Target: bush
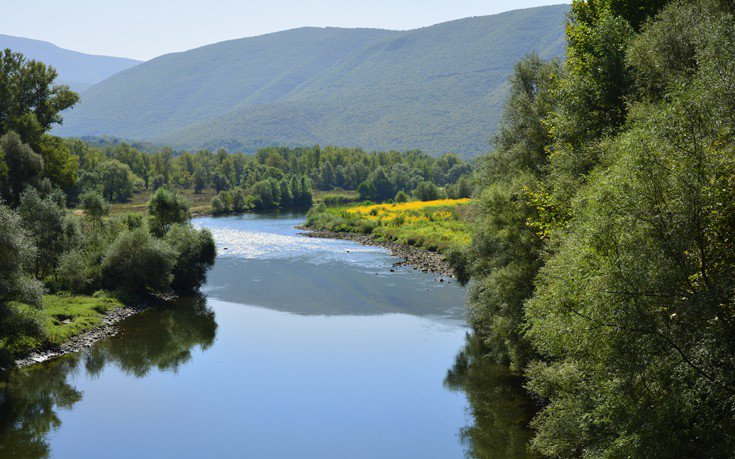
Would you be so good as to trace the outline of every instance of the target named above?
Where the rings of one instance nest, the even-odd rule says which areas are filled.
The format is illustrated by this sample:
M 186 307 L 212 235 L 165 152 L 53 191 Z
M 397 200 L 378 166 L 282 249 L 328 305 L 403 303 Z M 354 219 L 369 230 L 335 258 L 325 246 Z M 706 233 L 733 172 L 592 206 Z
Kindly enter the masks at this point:
M 431 201 L 439 199 L 440 195 L 440 191 L 436 185 L 430 182 L 421 181 L 414 192 L 414 196 L 421 201 Z
M 207 271 L 213 266 L 216 255 L 216 248 L 211 232 L 206 229 L 198 230 L 189 225 L 174 225 L 165 236 L 165 241 L 177 252 L 176 259 L 172 272 L 173 276 L 172 287 L 175 291 L 192 293 L 197 290 L 206 280 Z
M 395 199 L 394 198 L 395 203 L 404 203 L 408 202 L 409 198 L 407 194 L 402 190 L 396 194 Z
M 98 267 L 90 263 L 88 258 L 82 250 L 73 250 L 64 254 L 60 259 L 56 278 L 60 289 L 79 294 L 92 292 L 99 287 L 100 275 L 100 271 Z
M 155 238 L 148 232 L 143 229 L 121 232 L 107 250 L 102 261 L 102 277 L 103 283 L 107 288 L 138 296 L 143 294 L 150 290 L 160 292 L 169 291 L 173 278 L 172 271 L 177 260 L 177 252 L 165 242 Z
M 188 200 L 183 196 L 164 188 L 160 188 L 154 194 L 148 204 L 149 213 L 152 218 L 154 231 L 159 235 L 164 234 L 172 224 L 186 223 L 190 218 L 190 206 Z
M 92 220 L 96 222 L 101 221 L 102 217 L 108 214 L 110 209 L 110 205 L 99 191 L 91 189 L 85 192 L 79 197 L 81 206 L 87 216 Z
M 217 215 L 226 214 L 229 210 L 219 195 L 212 198 L 211 203 L 213 214 Z

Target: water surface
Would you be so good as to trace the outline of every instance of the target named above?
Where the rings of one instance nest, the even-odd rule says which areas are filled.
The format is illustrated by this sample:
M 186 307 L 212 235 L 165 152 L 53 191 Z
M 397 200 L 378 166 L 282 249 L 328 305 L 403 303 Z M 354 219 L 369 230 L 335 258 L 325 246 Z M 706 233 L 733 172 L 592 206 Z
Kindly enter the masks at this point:
M 122 322 L 120 334 L 81 353 L 3 375 L 0 396 L 0 457 L 119 458 L 139 457 L 389 458 L 519 457 L 525 455 L 527 407 L 517 382 L 503 368 L 486 363 L 467 334 L 463 310 L 465 291 L 454 283 L 440 282 L 437 276 L 393 265 L 396 260 L 382 249 L 341 241 L 305 238 L 293 228 L 303 217 L 296 215 L 248 215 L 240 217 L 197 219 L 194 224 L 211 229 L 218 244 L 218 260 L 200 297 L 183 299 L 171 308 L 146 312 Z

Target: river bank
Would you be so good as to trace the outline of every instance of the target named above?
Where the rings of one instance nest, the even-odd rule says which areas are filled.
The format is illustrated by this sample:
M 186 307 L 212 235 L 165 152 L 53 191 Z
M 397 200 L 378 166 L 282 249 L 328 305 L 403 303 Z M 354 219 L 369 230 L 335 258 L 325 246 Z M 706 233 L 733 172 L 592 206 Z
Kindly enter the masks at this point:
M 454 271 L 442 254 L 424 249 L 405 245 L 400 243 L 378 240 L 370 235 L 355 233 L 329 231 L 327 230 L 313 229 L 308 227 L 297 227 L 304 232 L 300 233 L 306 237 L 318 238 L 348 240 L 364 245 L 381 247 L 389 250 L 391 254 L 404 260 L 394 264 L 394 267 L 407 266 L 411 266 L 424 272 L 429 272 L 450 277 L 454 277 Z
M 153 306 L 149 305 L 127 306 L 118 307 L 106 313 L 101 320 L 101 324 L 81 334 L 72 337 L 63 343 L 57 346 L 51 346 L 38 351 L 33 352 L 27 356 L 15 361 L 15 367 L 23 367 L 43 362 L 64 355 L 81 351 L 96 342 L 116 335 L 118 331 L 116 324 L 125 319 L 131 316 L 142 312 L 151 308 Z M 6 369 L 0 368 L 1 371 Z

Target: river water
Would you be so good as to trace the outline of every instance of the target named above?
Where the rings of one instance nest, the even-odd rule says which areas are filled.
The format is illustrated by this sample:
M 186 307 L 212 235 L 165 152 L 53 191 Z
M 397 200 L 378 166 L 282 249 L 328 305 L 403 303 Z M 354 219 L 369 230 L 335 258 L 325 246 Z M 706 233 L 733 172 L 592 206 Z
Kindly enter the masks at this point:
M 193 224 L 213 231 L 219 255 L 200 297 L 181 299 L 171 308 L 148 311 L 122 322 L 120 334 L 81 353 L 0 375 L 0 457 L 117 458 L 202 458 L 206 457 L 303 458 L 397 458 L 524 457 L 528 438 L 528 406 L 518 382 L 503 369 L 482 359 L 464 319 L 465 290 L 452 281 L 404 267 L 392 268 L 395 261 L 384 249 L 361 246 L 351 242 L 302 237 L 294 228 L 303 215 L 248 215 L 237 217 L 196 219 Z

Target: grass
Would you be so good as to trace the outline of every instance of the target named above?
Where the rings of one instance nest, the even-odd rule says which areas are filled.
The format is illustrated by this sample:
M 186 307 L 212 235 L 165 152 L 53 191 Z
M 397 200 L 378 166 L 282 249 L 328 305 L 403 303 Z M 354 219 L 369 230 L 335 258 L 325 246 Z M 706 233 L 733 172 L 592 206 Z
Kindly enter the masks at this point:
M 377 239 L 396 242 L 433 251 L 444 252 L 454 247 L 460 247 L 469 244 L 470 238 L 467 226 L 470 199 L 448 200 L 422 202 L 418 201 L 398 204 L 386 204 L 334 207 L 318 206 L 310 213 L 307 223 L 309 227 L 331 231 L 369 234 Z
M 105 314 L 114 309 L 123 306 L 118 300 L 109 297 L 99 296 L 45 295 L 43 299 L 43 307 L 39 310 L 23 304 L 11 304 L 7 306 L 21 313 L 14 315 L 13 323 L 8 328 L 14 332 L 0 338 L 0 359 L 17 359 L 34 351 L 48 347 L 57 346 L 100 325 Z
M 110 297 L 46 295 L 44 299 L 44 307 L 41 312 L 44 317 L 44 324 L 47 344 L 58 345 L 63 343 L 73 337 L 79 335 L 100 325 L 105 314 L 112 310 L 124 305 L 117 300 Z

